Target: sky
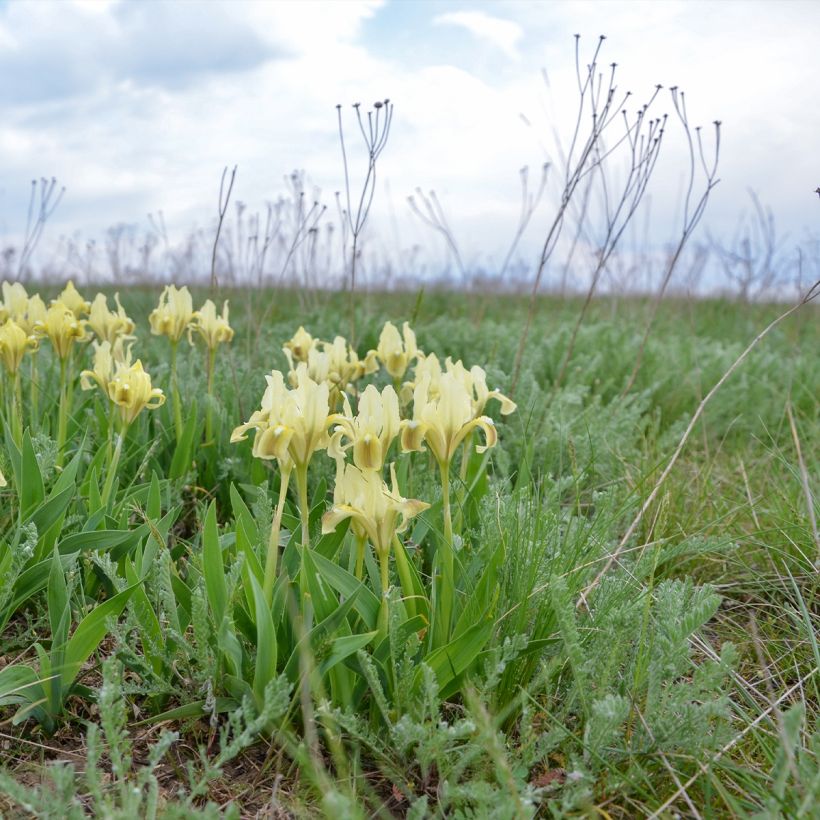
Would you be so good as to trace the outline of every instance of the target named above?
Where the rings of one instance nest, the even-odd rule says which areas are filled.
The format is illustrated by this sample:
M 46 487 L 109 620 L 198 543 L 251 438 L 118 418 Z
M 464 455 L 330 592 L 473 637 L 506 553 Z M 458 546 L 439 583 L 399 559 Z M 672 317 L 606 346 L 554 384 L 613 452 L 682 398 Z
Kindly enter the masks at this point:
M 0 0 L 0 243 L 19 244 L 32 179 L 53 176 L 67 189 L 44 234 L 40 254 L 66 252 L 58 238 L 73 237 L 78 247 L 118 222 L 149 230 L 147 215 L 161 210 L 173 241 L 179 242 L 196 227 L 212 231 L 222 167 L 238 165 L 234 196 L 254 213 L 285 192 L 285 176 L 303 168 L 313 193 L 335 213 L 334 193 L 344 187 L 336 106 L 342 103 L 353 188 L 361 184 L 363 165 L 352 105 L 390 98 L 395 107 L 390 137 L 379 162 L 374 204 L 365 238 L 372 248 L 420 245 L 444 252 L 441 240 L 413 215 L 406 200 L 416 189 L 435 190 L 466 263 L 497 269 L 515 231 L 520 209 L 519 169 L 527 165 L 536 179 L 545 160 L 561 165 L 557 144 L 568 145 L 577 106 L 574 35 L 579 34 L 583 62 L 605 34 L 600 64 L 617 63 L 618 93 L 630 90 L 630 114 L 662 84 L 652 112 L 673 114 L 668 87 L 685 89 L 689 117 L 712 143 L 712 121 L 722 121 L 719 179 L 696 238 L 730 239 L 753 191 L 771 211 L 786 249 L 820 228 L 820 200 L 813 192 L 820 184 L 820 108 L 813 97 L 820 70 L 820 4 L 806 0 L 772 2 L 675 0 L 579 2 L 356 0 L 349 2 L 138 2 L 131 0 Z M 653 248 L 661 248 L 680 233 L 681 194 L 689 167 L 682 130 L 670 119 L 641 220 Z M 534 258 L 555 210 L 560 172 L 553 171 L 547 192 L 518 250 L 524 259 Z

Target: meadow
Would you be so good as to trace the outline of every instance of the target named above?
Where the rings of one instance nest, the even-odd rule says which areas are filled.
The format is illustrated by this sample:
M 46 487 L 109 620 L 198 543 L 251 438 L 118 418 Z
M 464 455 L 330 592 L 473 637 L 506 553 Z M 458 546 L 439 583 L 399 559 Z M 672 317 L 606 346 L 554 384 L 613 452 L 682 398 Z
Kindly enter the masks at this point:
M 134 287 L 90 306 L 92 294 L 45 289 L 35 309 L 29 294 L 4 292 L 2 446 L 0 450 L 0 688 L 2 753 L 0 808 L 5 816 L 70 817 L 815 817 L 820 799 L 818 708 L 817 489 L 820 483 L 820 333 L 816 304 L 804 305 L 759 342 L 703 408 L 674 465 L 664 473 L 700 403 L 751 341 L 785 308 L 717 300 L 664 300 L 642 350 L 649 301 L 628 297 L 593 299 L 567 358 L 581 300 L 541 297 L 517 369 L 516 356 L 529 305 L 520 297 L 442 292 L 358 293 L 354 346 L 345 296 L 280 290 L 173 293 Z

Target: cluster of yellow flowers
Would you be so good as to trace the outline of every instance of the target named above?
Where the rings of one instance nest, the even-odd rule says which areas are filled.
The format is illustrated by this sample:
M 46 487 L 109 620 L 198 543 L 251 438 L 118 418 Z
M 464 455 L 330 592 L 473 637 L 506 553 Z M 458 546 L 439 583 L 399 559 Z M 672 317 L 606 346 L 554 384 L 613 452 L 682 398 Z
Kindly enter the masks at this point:
M 194 335 L 200 336 L 208 349 L 207 372 L 207 392 L 209 399 L 212 395 L 216 352 L 219 345 L 233 340 L 234 332 L 229 323 L 229 309 L 227 300 L 223 303 L 222 314 L 218 316 L 215 304 L 209 298 L 199 311 L 194 311 L 192 297 L 186 286 L 179 288 L 169 284 L 162 292 L 157 308 L 152 311 L 149 318 L 152 334 L 166 336 L 171 344 L 171 381 L 175 426 L 178 439 L 182 433 L 182 419 L 181 404 L 177 382 L 177 348 L 182 337 L 187 330 L 189 342 L 193 344 Z M 206 410 L 206 444 L 212 440 L 212 409 L 209 401 Z
M 81 386 L 84 391 L 98 386 L 101 391 L 119 411 L 122 425 L 126 427 L 131 424 L 143 409 L 155 409 L 165 403 L 165 395 L 160 388 L 153 387 L 149 374 L 145 372 L 140 359 L 132 364 L 131 357 L 131 347 L 124 348 L 123 337 L 119 337 L 112 343 L 107 340 L 92 343 L 95 347 L 93 369 L 81 371 Z
M 231 341 L 235 334 L 228 321 L 229 309 L 227 299 L 224 303 L 221 316 L 217 314 L 216 305 L 208 298 L 199 311 L 194 311 L 192 297 L 186 286 L 178 288 L 172 284 L 164 288 L 157 307 L 148 315 L 152 334 L 167 336 L 174 346 L 179 342 L 187 330 L 189 342 L 193 343 L 192 333 L 198 334 L 211 352 L 221 344 Z
M 61 380 L 61 402 L 71 393 L 73 352 L 76 343 L 91 342 L 94 352 L 92 369 L 81 371 L 81 388 L 91 389 L 97 386 L 119 411 L 122 423 L 127 426 L 145 409 L 155 409 L 166 400 L 163 391 L 153 385 L 140 360 L 132 361 L 131 351 L 134 340 L 135 323 L 126 313 L 115 292 L 113 311 L 105 295 L 99 292 L 90 303 L 79 292 L 71 280 L 48 307 L 39 294 L 29 296 L 23 284 L 3 281 L 0 308 L 0 358 L 13 383 L 11 398 L 14 406 L 10 415 L 20 433 L 20 368 L 26 353 L 36 352 L 42 339 L 48 340 L 60 364 Z M 214 352 L 220 344 L 231 341 L 234 333 L 228 322 L 228 305 L 226 301 L 220 316 L 209 298 L 198 312 L 193 309 L 191 295 L 186 287 L 178 288 L 172 285 L 163 290 L 158 305 L 149 318 L 152 334 L 168 336 L 172 344 L 173 387 L 176 392 L 175 358 L 177 345 L 186 330 L 191 344 L 196 336 L 203 340 L 209 352 L 209 393 L 212 386 Z M 31 363 L 32 414 L 37 412 L 36 358 Z M 58 431 L 58 446 L 64 445 L 64 429 Z M 68 410 L 63 408 L 61 423 Z M 179 403 L 175 393 L 177 414 Z
M 440 468 L 444 493 L 445 537 L 452 551 L 452 525 L 449 508 L 449 468 L 461 444 L 471 440 L 474 429 L 483 432 L 483 443 L 476 448 L 480 453 L 497 444 L 497 433 L 492 419 L 484 413 L 488 400 L 497 399 L 504 415 L 514 412 L 516 404 L 496 390 L 488 389 L 485 371 L 479 367 L 468 369 L 459 361 L 445 360 L 444 368 L 434 354 L 427 355 L 417 347 L 415 335 L 406 322 L 402 333 L 389 321 L 381 332 L 377 348 L 361 359 L 341 336 L 328 343 L 315 339 L 302 326 L 283 347 L 291 370 L 286 374 L 274 369 L 266 378 L 267 384 L 259 409 L 233 431 L 231 441 L 241 441 L 254 429 L 253 454 L 260 459 L 277 460 L 282 476 L 279 506 L 270 551 L 277 549 L 282 502 L 291 471 L 296 471 L 302 520 L 302 544 L 308 544 L 307 468 L 314 453 L 323 449 L 336 460 L 336 478 L 332 508 L 323 516 L 322 531 L 329 532 L 348 517 L 358 545 L 356 573 L 360 578 L 365 547 L 368 541 L 380 563 L 383 593 L 387 593 L 389 556 L 397 538 L 414 516 L 430 506 L 427 502 L 405 498 L 400 494 L 394 464 L 387 464 L 394 441 L 402 451 L 429 450 Z M 393 383 L 380 390 L 372 383 L 360 391 L 357 383 L 363 376 L 376 373 L 383 366 Z M 412 364 L 414 377 L 402 383 Z M 350 399 L 358 402 L 354 413 Z
M 144 370 L 140 361 L 131 362 L 130 349 L 124 353 L 124 342 L 134 339 L 135 323 L 125 312 L 118 295 L 114 295 L 115 309 L 111 310 L 105 295 L 99 292 L 92 302 L 87 302 L 70 280 L 60 294 L 47 307 L 39 294 L 29 296 L 22 284 L 3 282 L 0 312 L 0 355 L 7 371 L 15 383 L 15 393 L 19 402 L 19 371 L 25 352 L 37 351 L 40 339 L 47 339 L 60 363 L 61 375 L 61 402 L 70 387 L 70 367 L 75 343 L 94 341 L 94 370 L 82 372 L 81 383 L 83 388 L 94 387 L 91 378 L 119 409 L 124 423 L 130 423 L 143 408 L 153 409 L 164 401 L 163 391 L 152 387 L 150 377 Z M 59 447 L 64 443 L 64 415 L 68 409 L 62 408 L 58 438 Z M 36 363 L 32 361 L 32 390 L 36 382 Z

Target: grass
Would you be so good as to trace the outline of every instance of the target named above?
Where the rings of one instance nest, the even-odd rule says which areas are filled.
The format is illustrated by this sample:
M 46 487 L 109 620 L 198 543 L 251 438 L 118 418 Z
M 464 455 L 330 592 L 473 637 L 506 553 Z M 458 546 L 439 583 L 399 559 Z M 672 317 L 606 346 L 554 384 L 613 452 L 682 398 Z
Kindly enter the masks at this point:
M 108 502 L 98 498 L 105 467 L 106 411 L 100 394 L 74 391 L 64 469 L 55 469 L 57 366 L 45 349 L 38 353 L 41 418 L 29 418 L 19 457 L 42 477 L 43 491 L 3 489 L 0 526 L 6 589 L 15 589 L 38 557 L 49 578 L 27 597 L 4 596 L 3 664 L 29 665 L 40 686 L 46 656 L 65 696 L 39 721 L 36 703 L 14 724 L 16 704 L 3 709 L 4 768 L 0 780 L 0 809 L 11 816 L 287 816 L 566 816 L 813 817 L 819 800 L 818 651 L 816 498 L 820 475 L 820 326 L 812 304 L 780 324 L 713 398 L 674 469 L 617 562 L 580 608 L 575 605 L 653 488 L 700 400 L 780 308 L 718 301 L 664 301 L 634 387 L 624 396 L 650 305 L 640 300 L 593 301 L 562 384 L 553 387 L 580 304 L 544 298 L 522 361 L 514 415 L 496 418 L 500 440 L 486 462 L 474 456 L 452 492 L 456 530 L 454 608 L 464 614 L 476 646 L 463 670 L 450 675 L 416 621 L 394 559 L 390 567 L 391 595 L 369 641 L 326 672 L 321 671 L 364 630 L 363 592 L 325 590 L 328 555 L 345 570 L 354 551 L 353 533 L 320 536 L 318 518 L 328 505 L 334 464 L 319 452 L 309 467 L 310 548 L 300 553 L 295 486 L 282 518 L 283 568 L 290 566 L 292 594 L 275 596 L 273 611 L 255 607 L 250 567 L 263 554 L 279 489 L 279 470 L 229 440 L 231 430 L 257 408 L 267 371 L 287 368 L 281 346 L 301 324 L 323 339 L 345 332 L 349 319 L 333 294 L 229 293 L 235 338 L 218 349 L 213 400 L 206 395 L 206 353 L 180 344 L 177 376 L 193 447 L 179 445 L 171 401 L 131 425 Z M 376 346 L 383 321 L 411 321 L 421 349 L 486 368 L 489 386 L 508 390 L 526 302 L 493 294 L 362 294 L 357 319 L 359 355 Z M 403 494 L 431 503 L 402 538 L 425 595 L 442 539 L 441 489 L 428 455 L 397 455 Z M 159 294 L 135 288 L 120 295 L 140 337 L 133 351 L 166 393 L 170 376 L 168 340 L 148 335 L 147 316 Z M 66 634 L 108 605 L 100 637 L 69 681 L 64 658 Z M 42 509 L 66 472 L 73 476 L 57 529 Z M 364 585 L 379 590 L 378 566 L 367 564 Z M 6 478 L 15 474 L 8 445 L 0 460 Z M 207 409 L 214 438 L 199 445 Z M 331 629 L 314 629 L 347 605 Z

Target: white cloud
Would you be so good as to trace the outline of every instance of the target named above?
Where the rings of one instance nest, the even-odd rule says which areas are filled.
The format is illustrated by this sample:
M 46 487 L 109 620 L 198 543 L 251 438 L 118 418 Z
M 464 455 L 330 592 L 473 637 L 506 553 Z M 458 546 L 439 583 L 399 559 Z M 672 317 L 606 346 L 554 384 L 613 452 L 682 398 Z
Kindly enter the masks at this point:
M 475 38 L 488 43 L 499 49 L 509 58 L 513 60 L 520 60 L 518 44 L 523 35 L 523 30 L 520 25 L 515 22 L 490 15 L 482 11 L 454 11 L 436 15 L 433 19 L 435 25 L 451 25 L 461 27 L 470 32 Z
M 256 211 L 283 189 L 282 176 L 294 168 L 305 168 L 333 213 L 333 193 L 343 184 L 334 105 L 390 98 L 396 102 L 393 132 L 380 166 L 380 181 L 389 181 L 403 243 L 440 244 L 409 213 L 404 199 L 417 188 L 437 190 L 465 256 L 473 259 L 503 253 L 514 231 L 519 209 L 518 170 L 525 163 L 537 169 L 544 158 L 539 142 L 550 143 L 552 127 L 569 139 L 576 97 L 572 33 L 582 31 L 582 61 L 601 31 L 608 34 L 601 63 L 618 60 L 623 89 L 633 89 L 633 109 L 658 82 L 683 85 L 695 124 L 724 120 L 721 180 L 705 218 L 716 233 L 733 228 L 737 213 L 748 204 L 746 187 L 755 187 L 774 211 L 779 227 L 796 238 L 807 224 L 820 224 L 814 189 L 820 182 L 815 135 L 820 132 L 820 110 L 810 104 L 808 78 L 820 74 L 820 52 L 813 48 L 813 25 L 801 26 L 793 6 L 672 3 L 487 3 L 493 13 L 447 9 L 434 16 L 426 4 L 364 1 L 353 3 L 114 3 L 89 9 L 58 1 L 51 3 L 13 2 L 0 8 L 0 43 L 14 44 L 0 53 L 0 146 L 6 159 L 0 181 L 0 229 L 12 238 L 24 222 L 30 178 L 54 175 L 69 188 L 49 232 L 101 234 L 111 222 L 144 222 L 146 212 L 164 209 L 171 232 L 181 236 L 195 224 L 208 227 L 214 215 L 219 176 L 224 165 L 239 164 L 236 196 Z M 686 167 L 679 130 L 671 122 L 652 190 L 652 228 L 658 245 L 673 236 L 671 224 Z M 362 166 L 352 112 L 345 108 L 355 180 Z M 378 187 L 372 224 L 389 225 L 385 189 Z M 533 249 L 551 211 L 546 205 L 534 220 L 525 250 Z M 452 25 L 459 25 L 493 47 L 490 53 L 466 36 L 455 48 Z M 398 33 L 408 42 L 425 41 L 425 50 L 400 51 Z M 552 90 L 546 96 L 538 69 L 548 67 Z M 536 123 L 537 133 L 521 125 L 520 111 Z M 658 111 L 671 111 L 666 91 L 657 102 Z M 810 20 L 820 23 L 820 13 L 806 10 Z

